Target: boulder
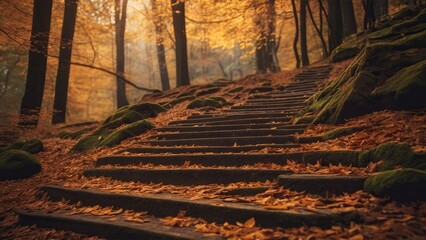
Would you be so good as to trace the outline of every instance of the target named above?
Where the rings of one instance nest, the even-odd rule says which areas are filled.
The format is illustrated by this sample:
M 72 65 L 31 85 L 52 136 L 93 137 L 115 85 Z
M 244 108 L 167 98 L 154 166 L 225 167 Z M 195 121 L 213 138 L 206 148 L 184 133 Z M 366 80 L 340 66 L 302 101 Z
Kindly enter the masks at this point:
M 29 153 L 25 151 L 19 150 L 11 149 L 0 153 L 0 180 L 10 180 L 26 178 L 31 176 L 41 171 L 41 165 L 39 161 L 34 156 Z

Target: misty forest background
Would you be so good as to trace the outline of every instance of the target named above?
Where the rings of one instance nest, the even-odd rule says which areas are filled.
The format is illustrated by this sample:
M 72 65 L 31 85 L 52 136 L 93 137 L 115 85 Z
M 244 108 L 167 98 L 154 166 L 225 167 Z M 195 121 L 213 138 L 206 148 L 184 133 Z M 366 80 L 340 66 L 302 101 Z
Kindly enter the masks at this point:
M 125 26 L 124 45 L 124 77 L 136 86 L 149 89 L 166 90 L 168 86 L 162 85 L 157 55 L 160 46 L 164 48 L 170 88 L 176 87 L 176 63 L 175 58 L 176 42 L 174 36 L 171 1 L 167 0 L 93 0 L 91 1 L 78 1 L 77 14 L 73 41 L 66 116 L 66 123 L 101 120 L 117 108 L 117 82 L 115 74 L 117 73 L 117 25 Z M 294 10 L 296 10 L 298 20 L 304 17 L 306 24 L 307 51 L 310 65 L 328 57 L 332 49 L 328 35 L 330 24 L 327 20 L 330 0 L 300 0 L 308 4 L 307 12 L 300 16 L 300 1 L 212 0 L 186 0 L 185 5 L 185 14 L 189 76 L 191 84 L 205 84 L 221 78 L 236 79 L 259 72 L 256 62 L 256 50 L 265 22 L 273 21 L 276 61 L 281 71 L 294 70 L 297 66 L 293 45 L 297 37 Z M 22 98 L 24 94 L 27 72 L 33 9 L 33 1 L 1 0 L 0 5 L 1 14 L 0 19 L 0 109 L 3 128 L 17 122 Z M 46 126 L 51 125 L 54 97 L 65 5 L 64 0 L 53 0 L 46 78 L 39 125 Z M 361 0 L 352 0 L 358 34 L 363 31 L 364 9 Z M 143 95 L 149 93 L 126 84 L 126 95 L 129 103 L 138 103 Z M 403 7 L 406 1 L 388 0 L 390 14 Z M 268 5 L 274 1 L 273 17 L 268 19 Z M 301 59 L 300 66 L 308 64 L 305 59 Z M 297 43 L 298 52 L 301 52 L 300 43 Z

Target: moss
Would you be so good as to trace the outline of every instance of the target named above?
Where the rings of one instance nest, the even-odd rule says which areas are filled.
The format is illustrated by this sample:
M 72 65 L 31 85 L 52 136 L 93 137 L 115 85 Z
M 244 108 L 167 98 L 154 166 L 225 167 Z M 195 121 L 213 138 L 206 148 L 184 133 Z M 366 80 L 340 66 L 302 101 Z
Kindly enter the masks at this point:
M 110 147 L 118 144 L 122 141 L 129 138 L 140 135 L 141 134 L 155 127 L 153 124 L 146 120 L 141 120 L 128 125 L 122 129 L 118 130 L 111 134 L 107 137 L 101 142 L 100 141 L 100 146 L 108 146 Z
M 304 115 L 306 116 L 298 117 L 294 118 L 293 123 L 294 124 L 307 124 L 312 123 L 313 119 L 314 121 L 315 116 Z
M 345 47 L 347 48 L 341 47 L 337 47 L 331 54 L 331 61 L 335 63 L 335 62 L 339 62 L 344 60 L 347 59 L 351 58 L 355 56 L 359 53 L 360 49 L 357 47 Z
M 196 99 L 187 105 L 187 109 L 191 109 L 202 108 L 207 107 L 220 108 L 222 107 L 221 103 L 215 100 L 211 99 L 206 99 L 202 100 L 198 99 Z
M 81 139 L 73 146 L 72 151 L 78 151 L 80 152 L 89 150 L 100 146 L 100 142 L 104 139 L 104 137 L 100 135 L 88 135 L 90 136 L 86 136 Z
M 330 131 L 329 131 L 322 136 L 323 140 L 328 140 L 338 138 L 344 136 L 353 134 L 364 129 L 363 127 L 342 127 L 334 129 Z
M 401 201 L 426 200 L 426 172 L 421 170 L 411 169 L 400 169 L 383 172 L 377 175 L 372 176 L 367 179 L 364 184 L 364 190 L 378 197 L 384 197 L 389 196 L 391 199 Z
M 221 88 L 219 87 L 211 87 L 209 88 L 203 89 L 199 91 L 194 95 L 198 96 L 196 97 L 203 96 L 210 94 L 215 93 L 221 90 Z
M 39 161 L 32 155 L 25 151 L 12 149 L 4 152 L 0 154 L 0 180 L 9 180 L 25 178 L 29 177 L 40 171 L 41 171 L 41 165 Z
M 157 116 L 161 112 L 166 111 L 166 109 L 161 106 L 157 104 L 151 103 L 142 103 L 138 104 L 126 106 L 119 109 L 112 115 L 106 119 L 102 125 L 91 134 L 80 139 L 77 143 L 72 149 L 74 151 L 85 151 L 101 146 L 109 146 L 115 142 L 120 142 L 128 136 L 129 136 L 130 132 L 127 132 L 121 129 L 114 132 L 114 130 L 125 125 L 129 125 L 122 129 L 132 126 L 135 133 L 136 131 L 136 127 L 132 125 L 134 123 L 139 126 L 144 119 Z M 102 143 L 108 138 L 107 145 Z
M 82 135 L 88 133 L 91 129 L 92 131 L 93 127 L 88 127 L 90 128 L 86 128 L 76 131 L 77 132 L 72 132 L 64 131 L 60 132 L 57 136 L 62 139 L 79 139 Z
M 7 147 L 6 150 L 10 149 L 14 149 L 26 151 L 30 153 L 35 154 L 40 152 L 44 150 L 43 144 L 41 140 L 35 138 L 29 140 L 19 141 L 12 144 Z
M 223 104 L 227 104 L 228 103 L 226 99 L 222 97 L 213 96 L 208 98 L 208 99 L 214 100 L 221 103 L 223 106 Z
M 257 87 L 251 89 L 249 93 L 267 92 L 270 92 L 274 90 L 274 88 L 269 85 L 265 86 Z
M 196 98 L 192 95 L 188 95 L 190 96 L 186 96 L 178 98 L 167 103 L 162 106 L 165 108 L 170 108 L 176 105 L 177 104 L 182 103 L 182 102 L 195 99 Z
M 426 163 L 426 159 L 425 154 L 413 152 L 409 145 L 392 142 L 388 142 L 379 145 L 375 148 L 365 151 L 359 156 L 359 166 L 366 166 L 370 162 L 375 162 L 384 161 L 379 167 L 380 171 L 393 169 L 399 166 L 411 168 L 421 169 L 425 169 Z
M 245 87 L 240 86 L 238 87 L 236 87 L 227 91 L 227 93 L 234 93 L 239 92 L 245 89 L 243 88 Z
M 417 108 L 422 108 L 426 107 L 426 60 L 420 62 L 409 67 L 403 69 L 398 72 L 391 77 L 382 85 L 374 90 L 371 94 L 376 98 L 381 99 L 383 104 L 389 104 L 389 102 L 398 102 L 399 105 L 398 108 L 410 109 Z

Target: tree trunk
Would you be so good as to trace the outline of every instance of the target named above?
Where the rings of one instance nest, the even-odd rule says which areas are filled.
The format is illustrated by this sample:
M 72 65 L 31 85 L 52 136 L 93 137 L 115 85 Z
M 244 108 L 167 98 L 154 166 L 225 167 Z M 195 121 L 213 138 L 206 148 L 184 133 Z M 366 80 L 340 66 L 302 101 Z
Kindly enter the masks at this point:
M 36 128 L 37 127 L 44 90 L 46 71 L 49 36 L 50 32 L 50 25 L 52 9 L 52 0 L 34 0 L 32 27 L 29 54 L 27 78 L 24 96 L 21 104 L 19 124 L 21 126 Z
M 376 18 L 379 19 L 382 17 L 387 15 L 388 13 L 388 0 L 375 0 L 374 3 L 374 10 Z
M 276 41 L 276 17 L 275 4 L 275 0 L 268 0 L 267 12 L 268 16 L 268 25 L 267 46 L 268 67 L 270 71 L 275 73 L 280 71 L 280 68 L 277 55 L 278 47 Z
M 121 4 L 121 0 L 115 0 L 115 29 L 116 35 L 115 33 L 116 39 L 116 71 L 118 76 L 122 76 L 116 78 L 117 86 L 117 108 L 119 108 L 129 104 L 126 95 L 126 88 L 125 83 L 121 78 L 124 77 L 125 67 L 125 49 L 124 45 L 125 43 L 124 38 L 126 25 L 127 5 L 128 0 L 124 0 Z
M 343 37 L 345 37 L 356 33 L 357 31 L 357 27 L 355 18 L 354 13 L 353 3 L 352 0 L 340 0 L 341 12 L 342 17 L 343 33 Z
M 297 43 L 298 43 L 299 31 L 299 26 L 297 12 L 296 6 L 295 4 L 295 0 L 291 0 L 292 7 L 295 21 L 295 35 L 293 43 L 293 50 L 295 55 L 296 63 L 296 68 L 299 68 L 300 66 L 300 60 L 298 52 Z
M 157 55 L 159 69 L 161 82 L 162 86 L 162 90 L 169 90 L 170 86 L 167 66 L 165 52 L 165 48 L 163 42 L 164 41 L 163 34 L 164 23 L 163 22 L 163 18 L 159 15 L 157 7 L 157 1 L 155 0 L 151 0 L 152 11 L 154 12 L 155 16 L 154 22 L 156 33 Z
M 343 39 L 342 19 L 340 3 L 340 0 L 328 0 L 328 5 L 329 11 L 328 11 L 329 33 L 329 51 L 330 53 L 338 46 L 342 43 Z
M 65 0 L 64 18 L 61 36 L 61 41 L 60 48 L 58 69 L 55 87 L 54 108 L 52 118 L 52 124 L 65 123 L 65 119 L 67 103 L 67 96 L 71 62 L 72 52 L 72 48 L 75 26 L 76 19 L 77 15 L 77 10 L 78 0 Z
M 188 68 L 187 45 L 186 33 L 185 18 L 185 3 L 178 0 L 171 0 L 174 32 L 176 44 L 176 85 L 177 87 L 186 85 L 190 85 L 189 73 Z
M 308 12 L 312 23 L 321 41 L 324 54 L 324 56 L 328 56 L 328 52 L 326 43 L 322 33 L 322 29 L 319 28 L 316 23 L 311 9 L 308 1 L 307 6 Z M 320 23 L 322 26 L 322 14 L 320 10 Z
M 309 60 L 307 47 L 307 43 L 306 24 L 306 9 L 307 1 L 309 0 L 301 0 L 300 3 L 300 26 L 301 48 L 302 66 L 306 66 L 309 65 Z

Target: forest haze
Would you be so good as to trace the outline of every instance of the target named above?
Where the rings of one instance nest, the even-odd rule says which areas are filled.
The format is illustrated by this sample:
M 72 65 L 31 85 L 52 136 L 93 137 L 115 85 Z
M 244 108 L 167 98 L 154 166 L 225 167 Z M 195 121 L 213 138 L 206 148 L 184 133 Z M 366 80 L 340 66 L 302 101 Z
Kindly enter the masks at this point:
M 142 96 L 150 92 L 136 88 L 156 89 L 160 90 L 177 87 L 176 76 L 186 73 L 176 73 L 176 69 L 184 69 L 180 65 L 176 68 L 176 56 L 187 52 L 189 80 L 191 84 L 209 83 L 220 78 L 238 79 L 253 73 L 295 69 L 297 65 L 293 45 L 296 44 L 301 60 L 300 66 L 319 61 L 328 56 L 332 47 L 327 32 L 333 23 L 327 19 L 333 10 L 327 4 L 340 1 L 276 1 L 188 0 L 184 2 L 184 21 L 186 28 L 186 52 L 174 32 L 173 15 L 181 18 L 183 14 L 178 5 L 183 3 L 179 1 L 157 0 L 115 0 L 76 1 L 53 0 L 47 51 L 47 66 L 40 122 L 41 125 L 51 125 L 53 108 L 62 101 L 66 103 L 66 111 L 56 121 L 60 123 L 65 119 L 67 123 L 100 120 L 122 105 L 139 102 Z M 28 51 L 31 45 L 30 38 L 34 10 L 33 1 L 2 0 L 0 4 L 2 14 L 0 18 L 0 49 L 1 53 L 0 96 L 0 107 L 4 125 L 9 125 L 16 122 L 25 88 L 28 66 Z M 342 2 L 353 3 L 353 11 L 355 18 L 355 31 L 343 34 L 348 35 L 363 31 L 364 11 L 361 0 Z M 263 50 L 258 46 L 265 46 L 265 51 L 273 50 L 273 66 L 267 66 L 261 71 L 257 60 Z M 69 75 L 69 85 L 55 86 L 58 78 L 67 79 L 67 67 L 58 66 L 59 59 L 72 53 Z M 389 13 L 398 10 L 404 1 L 389 1 Z M 62 96 L 63 100 L 55 99 L 55 88 L 65 88 L 68 94 L 58 94 L 57 98 Z M 73 30 L 72 24 L 75 20 L 75 33 L 67 35 L 64 29 Z M 308 42 L 305 52 L 301 47 L 307 38 Z M 299 24 L 300 29 L 295 40 L 296 28 Z M 47 0 L 42 11 L 48 11 Z M 123 101 L 116 96 L 125 94 Z M 121 78 L 128 80 L 127 84 L 119 80 Z M 298 14 L 296 25 L 294 13 Z M 73 10 L 77 17 L 73 19 Z M 303 18 L 306 24 L 301 24 Z

